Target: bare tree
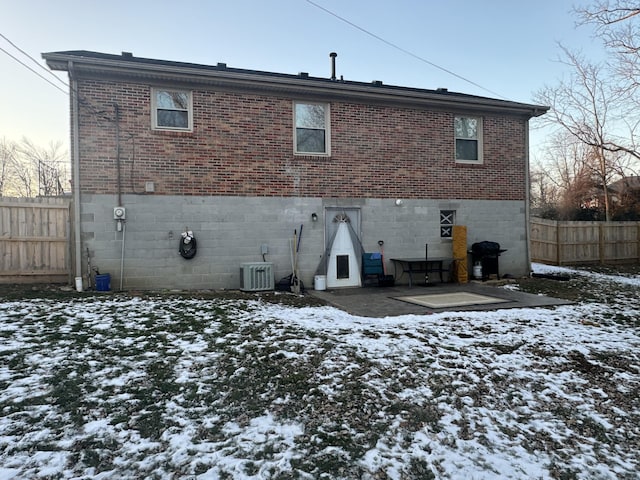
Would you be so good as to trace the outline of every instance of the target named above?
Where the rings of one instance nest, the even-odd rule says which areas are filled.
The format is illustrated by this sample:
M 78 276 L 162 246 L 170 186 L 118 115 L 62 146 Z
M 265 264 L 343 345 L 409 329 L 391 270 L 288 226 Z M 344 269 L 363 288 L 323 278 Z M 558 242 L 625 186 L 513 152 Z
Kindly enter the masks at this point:
M 0 141 L 0 197 L 5 196 L 12 193 L 10 191 L 12 168 L 15 162 L 16 154 L 16 147 L 14 143 L 7 141 L 4 137 Z
M 626 136 L 627 142 L 614 142 L 604 147 L 611 151 L 625 153 L 640 159 L 640 147 L 635 136 L 640 118 L 638 113 L 640 106 L 640 31 L 638 27 L 640 20 L 640 5 L 637 1 L 629 0 L 598 0 L 588 6 L 573 8 L 579 19 L 579 25 L 592 25 L 595 29 L 595 34 L 601 39 L 610 54 L 608 62 L 613 81 L 610 85 L 617 90 L 617 95 L 624 99 L 623 108 L 627 130 Z
M 606 220 L 610 220 L 611 206 L 607 187 L 613 176 L 624 168 L 618 161 L 626 154 L 640 159 L 640 153 L 634 149 L 635 127 L 625 121 L 625 96 L 615 86 L 604 65 L 590 63 L 578 54 L 561 47 L 564 54 L 564 61 L 570 68 L 569 76 L 554 87 L 547 86 L 535 93 L 536 102 L 551 106 L 550 113 L 541 119 L 542 123 L 563 130 L 571 137 L 588 148 L 591 168 L 602 188 Z M 619 133 L 622 125 L 626 125 L 628 135 L 623 137 Z
M 621 78 L 627 82 L 627 87 L 635 89 L 639 86 L 640 60 L 640 40 L 635 22 L 640 18 L 640 5 L 634 0 L 597 0 L 591 5 L 584 7 L 576 7 L 575 11 L 579 19 L 579 24 L 589 24 L 595 27 L 596 35 L 602 39 L 606 47 L 613 53 L 617 72 Z
M 609 186 L 611 182 L 637 172 L 640 161 L 640 141 L 638 137 L 640 121 L 640 31 L 637 27 L 640 16 L 640 3 L 629 0 L 594 0 L 587 6 L 574 8 L 579 24 L 594 26 L 596 36 L 602 39 L 608 54 L 606 62 L 596 64 L 588 61 L 584 57 L 561 46 L 562 56 L 561 61 L 569 67 L 569 75 L 555 86 L 542 88 L 536 95 L 536 101 L 551 106 L 550 113 L 539 120 L 543 126 L 551 126 L 558 132 L 565 132 L 565 138 L 553 136 L 546 167 L 554 174 L 546 176 L 546 184 L 556 186 L 558 208 L 564 209 L 574 208 L 591 196 L 604 208 L 607 222 L 613 216 Z M 601 190 L 599 196 L 590 193 L 595 185 Z
M 547 210 L 555 205 L 557 195 L 555 186 L 550 178 L 548 170 L 539 162 L 531 166 L 530 179 L 530 197 L 531 207 L 539 211 Z
M 545 159 L 535 167 L 531 177 L 537 181 L 532 187 L 532 198 L 536 200 L 538 204 L 532 204 L 548 214 L 554 211 L 555 218 L 572 219 L 579 212 L 589 207 L 594 199 L 599 199 L 596 190 L 599 184 L 593 163 L 594 157 L 591 153 L 591 148 L 582 143 L 565 131 L 561 130 L 550 136 L 543 154 Z
M 595 0 L 591 5 L 574 7 L 579 18 L 581 24 L 589 23 L 597 27 L 597 34 L 602 36 L 608 47 L 620 50 L 637 52 L 640 45 L 637 44 L 637 37 L 629 27 L 628 20 L 640 15 L 640 6 L 636 0 Z
M 64 194 L 64 187 L 69 177 L 69 167 L 66 153 L 62 150 L 60 142 L 50 144 L 46 147 L 41 147 L 24 137 L 21 143 L 12 142 L 5 139 L 0 140 L 0 196 L 32 197 L 38 195 L 47 196 Z
M 22 159 L 20 157 L 16 157 L 15 161 L 12 167 L 13 176 L 12 181 L 12 189 L 14 193 L 14 196 L 21 197 L 35 197 L 34 177 L 33 170 L 30 165 L 23 165 Z
M 22 185 L 29 194 L 26 196 L 31 196 L 35 191 L 39 195 L 46 196 L 59 195 L 64 194 L 63 183 L 68 176 L 67 173 L 65 153 L 61 149 L 62 145 L 61 142 L 51 143 L 46 147 L 41 147 L 35 144 L 27 138 L 24 138 L 18 148 L 22 165 L 23 172 L 18 173 Z

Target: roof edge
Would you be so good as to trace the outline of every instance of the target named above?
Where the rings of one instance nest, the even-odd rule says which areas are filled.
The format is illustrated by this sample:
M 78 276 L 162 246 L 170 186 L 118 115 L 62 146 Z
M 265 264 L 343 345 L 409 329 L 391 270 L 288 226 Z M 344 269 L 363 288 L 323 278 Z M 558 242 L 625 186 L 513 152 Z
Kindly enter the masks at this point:
M 42 56 L 51 70 L 70 71 L 80 73 L 122 76 L 126 77 L 197 84 L 206 84 L 228 88 L 242 88 L 251 90 L 272 91 L 333 97 L 421 105 L 442 108 L 450 107 L 462 109 L 494 111 L 526 116 L 530 118 L 540 116 L 547 112 L 549 107 L 459 93 L 441 89 L 434 90 L 388 85 L 378 82 L 369 83 L 353 81 L 335 80 L 301 74 L 296 75 L 234 68 L 230 68 L 226 64 L 208 65 L 136 57 L 127 52 L 117 55 L 81 50 L 42 53 Z

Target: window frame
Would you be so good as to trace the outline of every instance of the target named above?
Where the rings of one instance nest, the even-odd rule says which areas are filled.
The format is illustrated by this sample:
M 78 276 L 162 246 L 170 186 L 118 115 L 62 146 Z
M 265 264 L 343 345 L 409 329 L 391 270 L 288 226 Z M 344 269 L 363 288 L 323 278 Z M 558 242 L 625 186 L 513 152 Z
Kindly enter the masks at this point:
M 326 102 L 319 102 L 298 100 L 294 100 L 292 104 L 293 116 L 293 145 L 294 155 L 299 156 L 312 156 L 329 157 L 331 154 L 331 135 L 330 122 L 331 118 L 330 103 Z M 299 105 L 312 105 L 324 107 L 324 135 L 325 147 L 324 152 L 310 152 L 298 150 L 298 129 L 296 107 Z
M 151 124 L 152 130 L 161 131 L 193 132 L 193 91 L 179 88 L 169 88 L 151 87 Z M 159 108 L 157 98 L 159 92 L 184 93 L 188 95 L 188 104 L 186 110 L 180 109 L 168 109 L 164 108 L 163 110 L 181 111 L 186 111 L 187 115 L 188 127 L 180 127 L 161 125 L 158 124 L 158 112 Z
M 456 163 L 465 164 L 484 164 L 483 151 L 483 117 L 472 115 L 455 115 L 454 118 L 453 132 L 454 140 L 454 158 Z M 477 121 L 477 125 L 476 138 L 458 137 L 456 132 L 455 123 L 458 119 L 471 119 Z M 477 159 L 470 159 L 458 158 L 458 140 L 472 141 L 471 140 L 476 141 L 477 151 Z

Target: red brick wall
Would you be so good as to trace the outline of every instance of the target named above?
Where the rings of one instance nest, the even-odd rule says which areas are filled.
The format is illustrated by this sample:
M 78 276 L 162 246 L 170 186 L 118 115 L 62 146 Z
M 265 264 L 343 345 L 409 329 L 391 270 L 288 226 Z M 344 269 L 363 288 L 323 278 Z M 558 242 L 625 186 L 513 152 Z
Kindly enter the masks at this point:
M 152 131 L 150 125 L 150 86 L 83 80 L 80 84 L 80 127 L 81 187 L 83 192 L 113 194 L 117 192 L 115 103 L 119 106 L 120 156 L 122 193 L 143 193 L 145 181 L 154 181 L 156 194 L 193 195 L 290 196 L 335 197 L 496 199 L 525 200 L 525 142 L 526 122 L 523 118 L 488 114 L 483 117 L 484 165 L 457 165 L 454 160 L 453 113 L 332 101 L 331 106 L 331 157 L 298 156 L 293 154 L 292 98 L 287 98 L 197 90 L 193 91 L 194 129 L 192 133 Z

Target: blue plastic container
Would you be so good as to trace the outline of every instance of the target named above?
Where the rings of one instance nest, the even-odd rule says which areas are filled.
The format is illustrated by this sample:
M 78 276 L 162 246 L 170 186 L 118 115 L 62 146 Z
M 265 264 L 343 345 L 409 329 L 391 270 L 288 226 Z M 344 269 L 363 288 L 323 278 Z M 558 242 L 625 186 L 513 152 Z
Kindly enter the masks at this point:
M 99 291 L 109 291 L 110 289 L 110 274 L 100 274 L 95 276 L 96 290 Z

